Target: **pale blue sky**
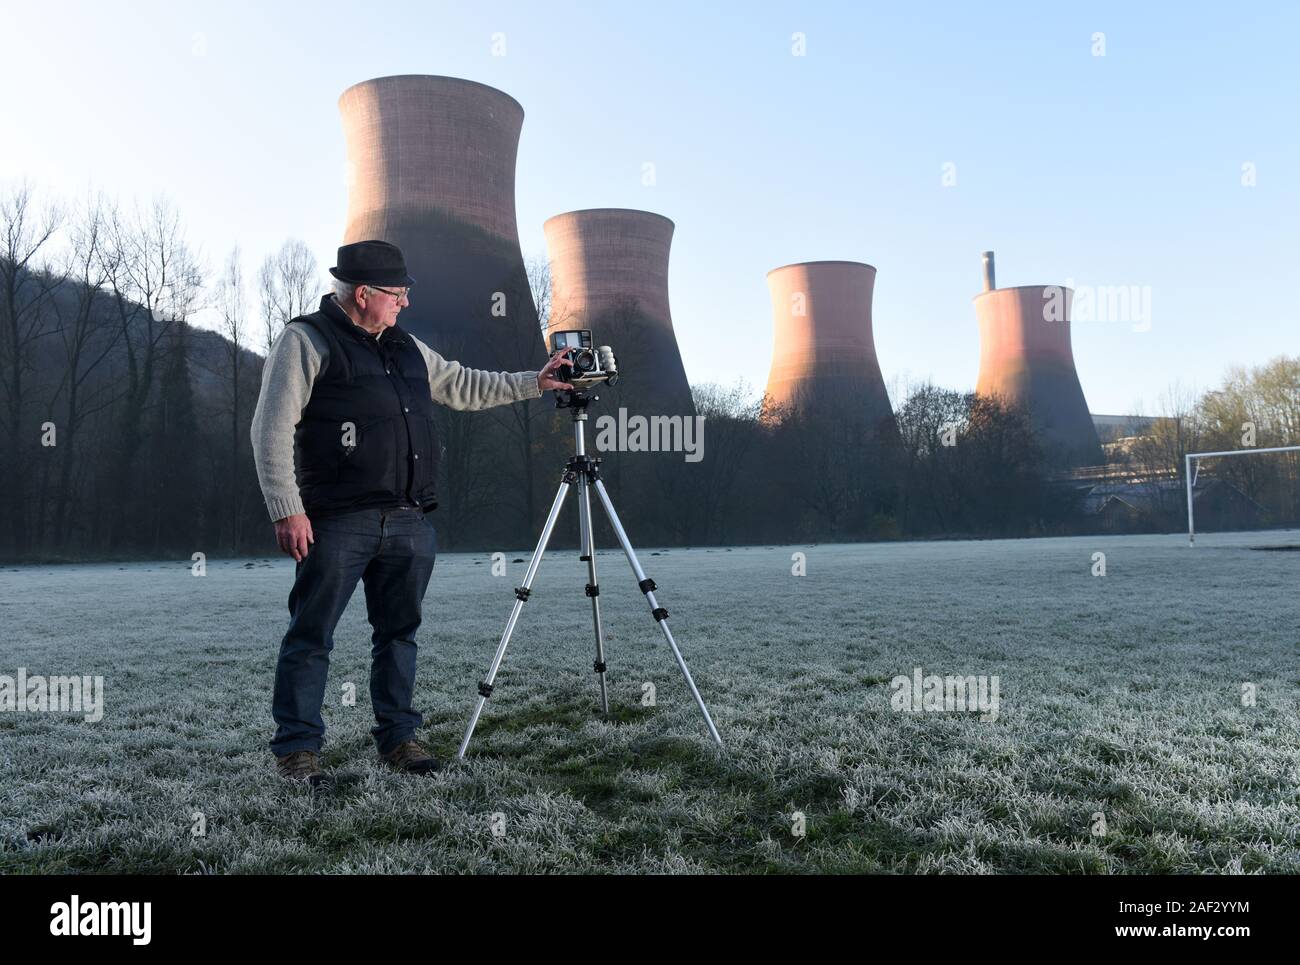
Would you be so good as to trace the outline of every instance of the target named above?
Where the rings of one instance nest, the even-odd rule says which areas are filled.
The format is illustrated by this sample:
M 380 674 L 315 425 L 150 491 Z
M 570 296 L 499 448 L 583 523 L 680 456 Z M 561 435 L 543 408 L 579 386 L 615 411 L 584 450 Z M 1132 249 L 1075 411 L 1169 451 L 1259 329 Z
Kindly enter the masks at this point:
M 453 74 L 496 86 L 520 100 L 526 112 L 519 154 L 516 211 L 525 255 L 544 254 L 543 220 L 574 208 L 613 206 L 653 210 L 676 221 L 670 280 L 675 325 L 690 381 L 765 383 L 771 352 L 771 312 L 764 276 L 770 268 L 805 259 L 855 259 L 876 265 L 875 340 L 886 380 L 930 378 L 954 388 L 972 388 L 978 369 L 978 338 L 971 298 L 980 290 L 980 251 L 997 250 L 999 284 L 1149 285 L 1151 322 L 1075 322 L 1077 366 L 1093 412 L 1152 411 L 1170 383 L 1207 388 L 1229 366 L 1300 352 L 1297 261 L 1300 233 L 1300 5 L 1293 3 L 1202 4 L 1064 3 L 387 3 L 383 4 L 69 3 L 4 1 L 2 178 L 26 177 L 58 194 L 75 195 L 89 183 L 125 198 L 165 193 L 182 209 L 191 237 L 215 267 L 237 241 L 251 270 L 289 235 L 304 238 L 327 268 L 342 234 L 346 199 L 338 94 L 357 80 L 397 73 Z M 793 33 L 806 35 L 806 56 L 791 56 Z M 505 34 L 506 56 L 492 54 L 492 34 Z M 646 161 L 656 164 L 657 184 L 641 184 Z M 1245 163 L 1256 166 L 1256 187 L 1241 184 Z M 955 164 L 956 185 L 941 183 L 945 163 Z M 1092 55 L 1096 32 L 1105 34 L 1105 57 Z

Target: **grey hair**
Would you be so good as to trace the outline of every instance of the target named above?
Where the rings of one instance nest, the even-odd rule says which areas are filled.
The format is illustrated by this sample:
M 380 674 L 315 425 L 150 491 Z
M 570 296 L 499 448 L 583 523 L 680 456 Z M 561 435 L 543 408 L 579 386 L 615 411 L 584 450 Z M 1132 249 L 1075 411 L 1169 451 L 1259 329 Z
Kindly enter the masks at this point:
M 333 293 L 338 301 L 343 302 L 354 300 L 356 287 L 360 287 L 356 284 L 335 278 L 332 283 Z

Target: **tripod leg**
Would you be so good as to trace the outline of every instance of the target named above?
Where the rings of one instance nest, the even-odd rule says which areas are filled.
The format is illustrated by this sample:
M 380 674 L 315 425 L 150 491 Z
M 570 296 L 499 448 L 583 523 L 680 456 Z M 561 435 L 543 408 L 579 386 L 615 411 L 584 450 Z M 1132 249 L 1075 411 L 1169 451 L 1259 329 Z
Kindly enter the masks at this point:
M 585 475 L 579 474 L 577 480 L 577 496 L 580 519 L 580 542 L 582 558 L 587 561 L 589 579 L 585 592 L 591 600 L 596 642 L 596 657 L 594 669 L 598 676 L 602 713 L 608 715 L 609 710 L 605 672 L 606 668 L 603 633 L 599 604 L 599 593 L 594 556 L 594 539 L 589 486 Z
M 595 489 L 619 541 L 638 580 L 639 587 L 645 595 L 653 615 L 671 648 L 674 656 L 690 690 L 705 720 L 711 736 L 718 745 L 722 747 L 722 742 L 709 712 L 695 684 L 684 659 L 667 624 L 668 610 L 659 606 L 653 592 L 655 588 L 654 582 L 646 577 L 619 519 L 602 481 L 597 478 L 594 482 Z
M 478 691 L 480 695 L 458 750 L 457 757 L 463 759 L 470 740 L 493 687 L 494 680 L 501 664 L 507 647 L 529 592 L 570 485 L 567 474 L 559 488 L 527 570 L 522 585 L 515 590 L 516 599 L 486 678 L 479 684 Z

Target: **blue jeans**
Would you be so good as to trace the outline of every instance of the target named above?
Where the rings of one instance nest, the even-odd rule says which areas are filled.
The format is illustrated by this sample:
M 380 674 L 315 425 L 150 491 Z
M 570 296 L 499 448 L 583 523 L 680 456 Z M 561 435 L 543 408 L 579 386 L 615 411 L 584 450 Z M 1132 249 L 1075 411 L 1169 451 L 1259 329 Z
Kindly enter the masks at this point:
M 297 563 L 295 583 L 289 597 L 290 625 L 280 647 L 271 711 L 277 730 L 270 746 L 277 757 L 299 750 L 320 751 L 325 728 L 321 714 L 334 631 L 360 579 L 364 584 L 368 618 L 373 629 L 370 692 L 377 725 L 371 730 L 382 754 L 413 737 L 423 718 L 413 705 L 417 649 L 415 637 L 422 620 L 422 604 L 436 557 L 435 529 L 418 507 L 382 509 L 376 507 L 311 520 L 314 539 L 305 558 Z

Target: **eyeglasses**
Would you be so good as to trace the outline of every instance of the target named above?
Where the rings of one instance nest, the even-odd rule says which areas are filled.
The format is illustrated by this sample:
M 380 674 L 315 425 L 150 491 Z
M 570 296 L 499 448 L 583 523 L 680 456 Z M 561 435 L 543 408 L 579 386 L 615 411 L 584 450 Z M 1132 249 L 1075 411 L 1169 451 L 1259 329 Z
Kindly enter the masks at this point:
M 397 290 L 392 290 L 372 285 L 365 285 L 369 289 L 382 292 L 388 294 L 393 297 L 399 302 L 405 299 L 409 301 L 409 288 L 405 288 Z

